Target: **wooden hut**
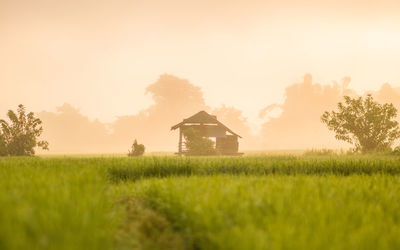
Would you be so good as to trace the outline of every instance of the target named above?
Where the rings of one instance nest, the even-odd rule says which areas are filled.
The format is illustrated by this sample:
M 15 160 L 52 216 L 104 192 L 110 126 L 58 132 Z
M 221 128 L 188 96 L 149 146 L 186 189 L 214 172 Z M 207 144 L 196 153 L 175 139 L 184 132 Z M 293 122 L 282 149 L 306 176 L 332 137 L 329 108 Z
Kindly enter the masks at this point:
M 215 138 L 215 146 L 218 151 L 222 154 L 227 155 L 239 155 L 242 153 L 238 153 L 239 146 L 238 139 L 242 137 L 237 134 L 230 129 L 219 121 L 218 121 L 216 116 L 211 115 L 204 111 L 200 111 L 194 115 L 171 127 L 171 130 L 179 129 L 178 155 L 184 155 L 186 151 L 184 147 L 183 136 L 185 129 L 192 128 L 198 131 L 198 132 L 202 137 L 211 138 Z

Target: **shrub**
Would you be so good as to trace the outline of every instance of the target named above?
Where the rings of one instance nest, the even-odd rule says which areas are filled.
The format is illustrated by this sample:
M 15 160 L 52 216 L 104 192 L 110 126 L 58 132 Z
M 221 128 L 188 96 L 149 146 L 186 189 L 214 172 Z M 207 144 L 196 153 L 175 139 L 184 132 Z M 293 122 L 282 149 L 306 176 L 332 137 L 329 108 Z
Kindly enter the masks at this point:
M 133 157 L 142 156 L 144 154 L 145 150 L 145 146 L 142 144 L 138 144 L 136 139 L 135 139 L 133 144 L 132 145 L 131 150 L 129 150 L 128 156 Z
M 214 142 L 211 140 L 207 138 L 202 137 L 197 130 L 193 129 L 194 128 L 189 128 L 184 131 L 185 142 L 185 146 L 187 150 L 186 155 L 199 156 L 213 155 L 217 155 L 218 153 L 214 146 Z

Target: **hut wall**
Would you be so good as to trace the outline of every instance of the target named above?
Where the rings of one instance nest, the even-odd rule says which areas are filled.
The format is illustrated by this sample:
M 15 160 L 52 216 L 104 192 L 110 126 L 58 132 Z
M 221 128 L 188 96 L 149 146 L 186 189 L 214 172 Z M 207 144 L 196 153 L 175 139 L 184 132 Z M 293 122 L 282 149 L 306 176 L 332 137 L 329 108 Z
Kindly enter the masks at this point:
M 227 135 L 224 137 L 217 137 L 216 140 L 216 149 L 219 150 L 220 153 L 225 154 L 234 154 L 238 153 L 239 144 L 238 141 L 238 137 L 235 135 Z

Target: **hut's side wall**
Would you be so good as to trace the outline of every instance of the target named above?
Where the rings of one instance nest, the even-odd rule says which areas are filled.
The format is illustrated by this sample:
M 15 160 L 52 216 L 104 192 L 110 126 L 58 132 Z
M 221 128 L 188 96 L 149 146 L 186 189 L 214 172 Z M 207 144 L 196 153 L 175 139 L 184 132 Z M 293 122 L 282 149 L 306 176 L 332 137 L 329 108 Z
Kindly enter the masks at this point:
M 216 149 L 222 154 L 234 154 L 238 153 L 239 145 L 238 141 L 238 137 L 234 135 L 227 135 L 226 137 L 216 138 Z

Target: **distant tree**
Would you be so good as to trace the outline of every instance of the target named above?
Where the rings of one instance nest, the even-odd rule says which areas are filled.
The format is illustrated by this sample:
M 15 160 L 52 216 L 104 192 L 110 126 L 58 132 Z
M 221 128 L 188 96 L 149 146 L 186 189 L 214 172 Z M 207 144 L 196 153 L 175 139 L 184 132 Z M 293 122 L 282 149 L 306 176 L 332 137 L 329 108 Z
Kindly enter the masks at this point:
M 145 146 L 142 144 L 138 144 L 136 139 L 135 139 L 130 151 L 129 150 L 128 156 L 142 156 L 144 154 L 145 150 Z
M 185 146 L 187 150 L 187 155 L 199 156 L 212 155 L 217 155 L 218 153 L 214 146 L 214 142 L 211 140 L 207 138 L 202 137 L 198 132 L 198 131 L 192 128 L 189 128 L 184 131 L 185 142 Z
M 266 107 L 259 113 L 259 117 L 265 120 L 261 128 L 261 139 L 264 147 L 272 149 L 275 148 L 312 148 L 317 145 L 326 144 L 334 147 L 341 144 L 334 140 L 324 125 L 320 121 L 321 114 L 325 111 L 334 109 L 344 95 L 354 96 L 353 90 L 349 89 L 350 78 L 346 77 L 339 81 L 334 81 L 333 84 L 323 84 L 314 82 L 310 74 L 306 74 L 302 81 L 292 84 L 286 88 L 284 93 L 285 99 L 282 104 L 272 104 Z
M 394 120 L 397 115 L 397 109 L 390 103 L 380 104 L 374 101 L 371 95 L 367 95 L 366 98 L 359 97 L 354 99 L 348 96 L 344 96 L 344 103 L 340 102 L 338 104 L 338 112 L 333 111 L 324 113 L 321 118 L 321 121 L 327 125 L 329 129 L 336 133 L 336 139 L 345 141 L 354 145 L 355 147 L 355 151 L 360 151 L 364 153 L 376 151 L 384 151 L 390 149 L 394 141 L 400 137 L 400 131 L 398 122 Z
M 45 125 L 45 129 L 42 135 L 46 137 L 49 141 L 53 142 L 52 147 L 52 152 L 85 152 L 90 153 L 110 151 L 123 150 L 126 146 L 126 145 L 132 143 L 128 140 L 121 148 L 117 149 L 113 148 L 112 141 L 115 137 L 110 134 L 110 130 L 108 130 L 107 125 L 97 120 L 90 120 L 88 117 L 81 113 L 79 109 L 65 102 L 63 105 L 56 107 L 56 112 L 51 112 L 43 111 L 37 114 L 37 115 Z
M 142 110 L 134 115 L 122 116 L 118 117 L 111 127 L 114 132 L 113 137 L 118 147 L 124 147 L 127 143 L 131 143 L 129 138 L 139 134 L 146 139 L 146 145 L 151 144 L 153 148 L 164 149 L 169 149 L 176 144 L 175 139 L 164 129 L 186 117 L 190 116 L 200 110 L 206 110 L 210 109 L 206 105 L 201 88 L 197 87 L 187 80 L 167 74 L 163 74 L 153 83 L 146 88 L 146 93 L 152 97 L 153 104 L 147 108 Z
M 247 139 L 250 135 L 250 128 L 248 124 L 247 118 L 243 116 L 243 112 L 235 107 L 231 107 L 223 105 L 221 107 L 215 108 L 212 112 L 212 114 L 217 116 L 218 120 L 222 121 L 225 124 L 229 124 L 229 127 L 234 131 L 241 135 L 246 137 Z
M 151 94 L 154 104 L 147 111 L 151 113 L 159 112 L 163 114 L 177 114 L 178 117 L 187 113 L 191 113 L 206 108 L 202 90 L 185 79 L 180 78 L 169 74 L 162 74 L 156 82 L 150 85 L 146 89 L 146 93 Z
M 0 120 L 0 138 L 0 151 L 3 155 L 22 156 L 31 156 L 35 154 L 34 147 L 39 147 L 45 150 L 48 150 L 48 141 L 38 141 L 38 139 L 42 133 L 43 129 L 41 125 L 42 121 L 38 118 L 36 118 L 33 112 L 26 113 L 25 107 L 22 104 L 18 106 L 17 114 L 11 110 L 8 111 L 7 115 L 10 121 L 10 123 L 4 120 Z

